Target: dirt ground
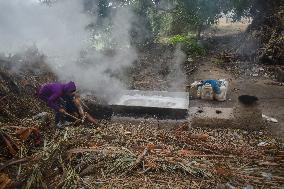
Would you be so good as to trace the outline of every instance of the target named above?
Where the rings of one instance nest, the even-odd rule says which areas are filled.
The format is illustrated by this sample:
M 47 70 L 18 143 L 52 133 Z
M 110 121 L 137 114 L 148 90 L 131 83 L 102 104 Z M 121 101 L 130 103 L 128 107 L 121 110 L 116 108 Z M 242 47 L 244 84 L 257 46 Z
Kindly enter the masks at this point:
M 204 42 L 209 48 L 208 52 L 203 56 L 195 58 L 186 64 L 183 69 L 186 74 L 186 81 L 182 90 L 188 90 L 186 89 L 193 81 L 208 79 L 227 79 L 229 82 L 229 90 L 227 96 L 227 101 L 221 102 L 198 100 L 190 100 L 190 106 L 197 107 L 221 107 L 234 108 L 238 103 L 238 97 L 241 95 L 248 95 L 255 96 L 259 99 L 258 104 L 264 115 L 278 119 L 278 123 L 268 123 L 268 130 L 280 139 L 284 139 L 284 87 L 272 83 L 276 82 L 269 66 L 256 64 L 253 60 L 235 60 L 228 65 L 216 63 L 217 55 L 223 52 L 232 51 L 239 43 L 246 28 L 249 23 L 238 23 L 232 24 L 226 23 L 222 23 L 207 30 L 204 34 Z M 132 88 L 142 90 L 169 90 L 169 82 L 166 78 L 170 71 L 168 65 L 174 63 L 172 58 L 174 54 L 173 49 L 162 47 L 156 47 L 150 51 L 141 53 L 134 71 L 133 83 Z M 186 66 L 190 67 L 187 70 Z
M 277 136 L 282 139 L 284 138 L 284 86 L 270 85 L 270 83 L 274 80 L 266 78 L 244 78 L 240 77 L 236 78 L 226 70 L 220 68 L 213 63 L 209 60 L 205 58 L 201 62 L 199 69 L 187 78 L 189 78 L 188 82 L 190 83 L 193 81 L 207 79 L 227 79 L 229 82 L 229 90 L 227 96 L 228 101 L 222 102 L 214 102 L 199 100 L 194 100 L 190 101 L 190 106 L 205 107 L 226 107 L 231 108 L 235 106 L 238 102 L 238 96 L 243 95 L 249 95 L 256 96 L 259 100 L 259 106 L 262 110 L 263 114 L 277 119 L 279 123 L 270 123 L 268 128 L 271 132 Z
M 215 38 L 220 41 L 214 44 L 214 47 L 203 57 L 197 60 L 198 68 L 196 72 L 188 75 L 188 85 L 194 81 L 206 79 L 227 79 L 229 82 L 229 90 L 227 96 L 228 101 L 222 102 L 205 102 L 200 100 L 190 101 L 192 106 L 235 107 L 238 102 L 238 96 L 243 95 L 249 95 L 256 96 L 259 100 L 258 102 L 263 114 L 277 119 L 279 123 L 269 123 L 268 130 L 280 139 L 284 140 L 284 86 L 275 84 L 275 78 L 273 74 L 269 74 L 270 68 L 266 65 L 260 65 L 250 61 L 239 60 L 237 68 L 230 68 L 235 66 L 234 63 L 225 66 L 214 63 L 214 57 L 221 51 L 228 51 L 235 47 L 236 41 L 240 40 L 242 33 L 245 31 L 247 24 L 238 23 L 236 24 L 230 24 L 218 25 L 207 31 L 205 35 L 214 34 Z M 238 72 L 238 75 L 233 73 Z M 216 42 L 216 39 L 212 41 Z

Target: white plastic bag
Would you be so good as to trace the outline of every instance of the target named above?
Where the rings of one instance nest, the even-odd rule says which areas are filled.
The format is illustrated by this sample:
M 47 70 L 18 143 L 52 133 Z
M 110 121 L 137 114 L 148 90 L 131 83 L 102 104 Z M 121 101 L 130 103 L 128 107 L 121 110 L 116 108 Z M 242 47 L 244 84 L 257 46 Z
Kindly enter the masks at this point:
M 221 79 L 217 81 L 221 82 L 220 83 L 220 89 L 221 93 L 219 94 L 214 93 L 214 99 L 218 101 L 225 101 L 226 99 L 228 88 L 228 81 L 224 80 L 226 79 Z

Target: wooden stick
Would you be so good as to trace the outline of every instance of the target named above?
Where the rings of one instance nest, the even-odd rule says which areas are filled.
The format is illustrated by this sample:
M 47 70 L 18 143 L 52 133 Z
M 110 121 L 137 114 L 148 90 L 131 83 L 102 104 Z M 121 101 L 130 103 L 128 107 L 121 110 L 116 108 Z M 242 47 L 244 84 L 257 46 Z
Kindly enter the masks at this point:
M 196 154 L 198 155 L 188 155 L 185 157 L 209 157 L 224 158 L 235 158 L 235 156 L 231 156 L 217 155 L 209 155 L 211 154 L 207 155 L 200 155 Z
M 76 121 L 80 121 L 80 119 L 66 112 L 64 114 L 76 120 Z
M 140 162 L 141 164 L 141 162 L 145 156 L 148 152 L 148 148 L 145 148 L 143 152 L 139 155 L 135 162 L 131 165 L 129 170 L 126 172 L 129 172 L 136 168 L 137 167 Z
M 9 96 L 6 95 L 2 97 L 1 97 L 0 101 L 4 100 L 4 99 Z
M 24 157 L 26 158 L 16 159 L 18 160 L 13 160 L 13 159 L 4 163 L 5 164 L 0 167 L 0 171 L 9 166 L 12 165 L 20 163 L 24 163 L 29 161 L 33 158 L 29 157 Z

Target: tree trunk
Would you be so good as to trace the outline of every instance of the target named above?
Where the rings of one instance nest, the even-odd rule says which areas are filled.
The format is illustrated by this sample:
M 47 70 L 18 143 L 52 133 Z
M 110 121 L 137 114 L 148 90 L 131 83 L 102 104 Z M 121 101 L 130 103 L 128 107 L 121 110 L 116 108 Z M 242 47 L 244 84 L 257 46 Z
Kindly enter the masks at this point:
M 283 9 L 284 3 L 283 1 L 275 0 L 268 1 L 264 0 L 256 0 L 251 11 L 253 20 L 249 27 L 248 27 L 246 32 L 248 37 L 243 43 L 249 43 L 250 40 L 254 39 L 254 41 L 258 41 L 261 45 L 255 47 L 254 52 L 259 52 L 254 55 L 260 62 L 268 64 L 283 64 L 284 58 L 284 52 L 283 48 L 278 48 L 284 46 L 284 40 L 282 36 L 284 35 L 284 21 L 283 17 L 284 17 Z M 240 49 L 244 45 L 241 45 Z

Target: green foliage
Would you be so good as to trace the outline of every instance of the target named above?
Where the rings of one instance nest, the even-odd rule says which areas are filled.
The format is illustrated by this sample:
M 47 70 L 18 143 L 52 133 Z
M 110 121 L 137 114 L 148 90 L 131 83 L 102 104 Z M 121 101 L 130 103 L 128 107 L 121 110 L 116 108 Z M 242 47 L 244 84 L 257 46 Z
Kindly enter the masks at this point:
M 198 56 L 202 55 L 206 53 L 206 50 L 202 44 L 200 43 L 195 39 L 193 41 L 193 39 L 189 41 L 190 42 L 186 44 L 185 49 L 185 53 L 186 51 L 188 55 L 189 54 L 193 56 Z
M 187 43 L 188 42 L 188 38 L 185 36 L 179 34 L 174 36 L 173 36 L 169 38 L 169 42 L 172 44 L 183 43 Z
M 168 43 L 173 45 L 180 44 L 182 47 L 183 51 L 192 56 L 196 56 L 203 55 L 206 51 L 206 50 L 203 46 L 194 36 L 190 35 L 182 35 L 178 34 L 180 35 L 175 35 L 171 37 L 168 38 Z

